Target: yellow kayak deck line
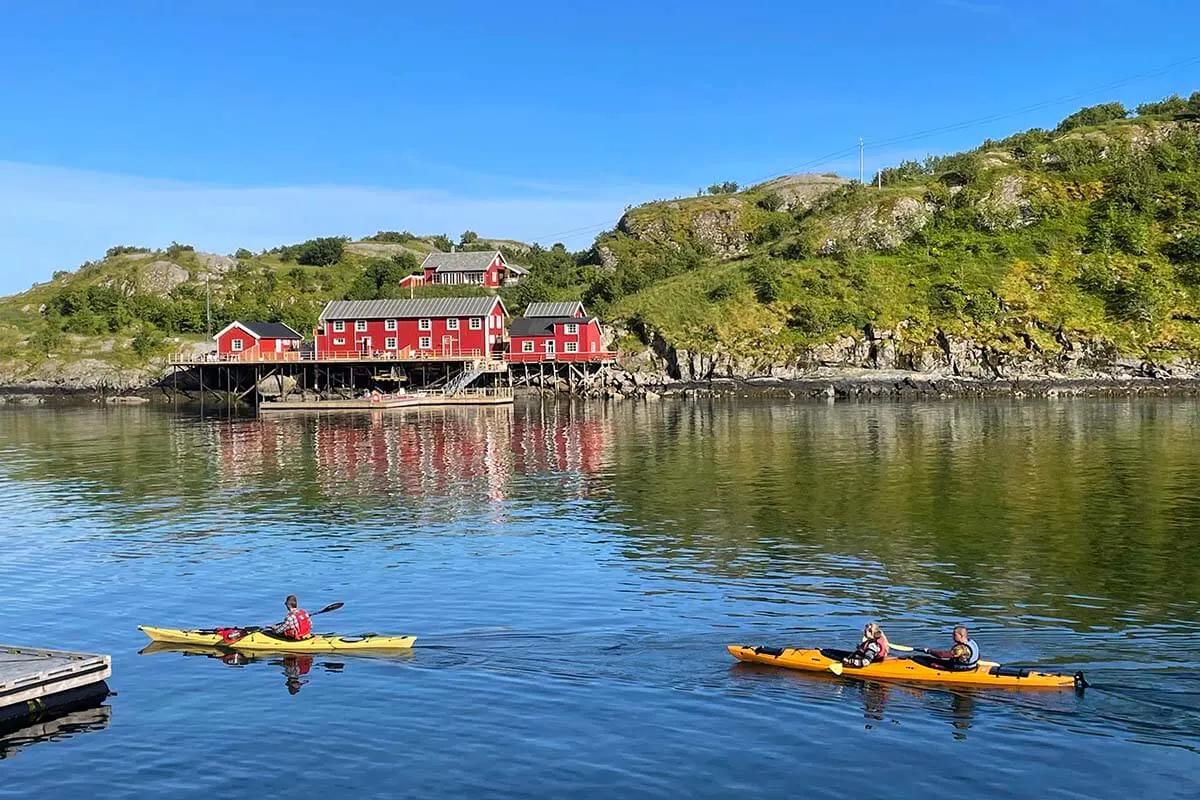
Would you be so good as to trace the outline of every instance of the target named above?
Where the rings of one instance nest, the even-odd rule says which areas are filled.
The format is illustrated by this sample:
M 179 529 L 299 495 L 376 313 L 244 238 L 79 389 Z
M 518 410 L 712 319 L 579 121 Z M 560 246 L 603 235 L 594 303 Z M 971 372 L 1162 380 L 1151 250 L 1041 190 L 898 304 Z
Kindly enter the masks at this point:
M 220 648 L 231 650 L 294 653 L 362 651 L 396 650 L 412 648 L 416 636 L 386 636 L 371 634 L 359 636 L 344 636 L 329 634 L 317 634 L 302 640 L 290 640 L 259 631 L 251 632 L 233 641 L 227 641 L 220 634 L 210 630 L 190 630 L 144 626 L 138 628 L 153 642 Z
M 936 684 L 982 688 L 1026 688 L 1049 689 L 1082 688 L 1088 685 L 1081 672 L 1070 674 L 1047 673 L 1024 667 L 996 665 L 984 666 L 971 670 L 960 671 L 940 669 L 930 663 L 930 659 L 918 656 L 914 658 L 890 658 L 869 664 L 861 668 L 843 667 L 841 676 L 868 680 L 881 680 Z M 728 652 L 740 661 L 765 664 L 791 669 L 816 672 L 832 672 L 831 668 L 850 652 L 835 650 L 756 647 L 732 644 L 727 646 Z

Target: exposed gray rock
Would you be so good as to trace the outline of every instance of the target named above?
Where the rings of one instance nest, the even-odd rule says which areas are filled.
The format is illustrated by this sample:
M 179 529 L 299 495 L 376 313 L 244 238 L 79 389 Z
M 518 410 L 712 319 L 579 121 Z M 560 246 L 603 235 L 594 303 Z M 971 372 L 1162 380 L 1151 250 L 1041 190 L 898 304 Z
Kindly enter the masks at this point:
M 842 186 L 847 185 L 849 181 L 835 174 L 794 174 L 780 177 L 754 187 L 764 192 L 772 192 L 780 197 L 783 204 L 779 210 L 792 212 L 805 211 L 813 207 L 820 198 Z
M 201 274 L 207 274 L 214 277 L 222 274 L 235 267 L 237 262 L 234 258 L 225 255 L 203 252 L 196 252 L 195 257 L 203 268 L 204 272 Z
M 190 274 L 186 269 L 173 262 L 162 260 L 157 260 L 141 268 L 138 280 L 138 287 L 141 291 L 151 294 L 166 297 L 174 287 L 189 280 Z

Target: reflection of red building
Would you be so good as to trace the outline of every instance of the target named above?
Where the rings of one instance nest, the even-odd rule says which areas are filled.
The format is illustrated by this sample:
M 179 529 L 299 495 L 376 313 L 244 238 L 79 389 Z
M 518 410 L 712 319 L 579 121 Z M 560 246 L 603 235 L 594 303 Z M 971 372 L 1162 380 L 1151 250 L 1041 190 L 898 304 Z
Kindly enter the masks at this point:
M 278 416 L 218 423 L 215 433 L 223 483 L 241 486 L 260 484 L 288 491 L 315 480 L 317 490 L 332 496 L 346 495 L 390 497 L 505 500 L 511 495 L 513 475 L 558 475 L 571 496 L 587 496 L 587 476 L 603 468 L 612 436 L 612 418 L 605 407 L 548 406 L 515 408 L 509 406 L 413 411 L 378 411 L 363 415 Z

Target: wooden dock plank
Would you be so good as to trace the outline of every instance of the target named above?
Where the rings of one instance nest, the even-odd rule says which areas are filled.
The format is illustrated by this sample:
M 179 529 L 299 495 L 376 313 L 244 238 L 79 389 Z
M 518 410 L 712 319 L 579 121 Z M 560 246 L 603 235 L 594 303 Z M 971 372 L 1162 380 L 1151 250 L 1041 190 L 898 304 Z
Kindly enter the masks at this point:
M 78 688 L 101 683 L 111 676 L 111 661 L 110 656 L 0 644 L 0 716 L 6 717 L 22 711 L 31 704 L 44 705 L 48 698 Z

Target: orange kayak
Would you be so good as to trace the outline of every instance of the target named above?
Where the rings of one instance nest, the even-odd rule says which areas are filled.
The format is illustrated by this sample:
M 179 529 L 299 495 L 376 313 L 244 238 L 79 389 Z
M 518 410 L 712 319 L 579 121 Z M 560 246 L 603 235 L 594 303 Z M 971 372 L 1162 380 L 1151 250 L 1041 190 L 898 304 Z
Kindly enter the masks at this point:
M 982 688 L 1082 689 L 1088 685 L 1082 673 L 1064 674 L 1043 672 L 1027 667 L 997 665 L 987 665 L 966 671 L 939 669 L 930 658 L 924 656 L 889 658 L 860 668 L 842 667 L 840 660 L 851 653 L 845 650 L 777 648 L 728 645 L 727 650 L 740 661 L 765 664 L 792 669 L 817 672 L 840 672 L 843 676 L 862 679 L 926 683 Z

